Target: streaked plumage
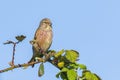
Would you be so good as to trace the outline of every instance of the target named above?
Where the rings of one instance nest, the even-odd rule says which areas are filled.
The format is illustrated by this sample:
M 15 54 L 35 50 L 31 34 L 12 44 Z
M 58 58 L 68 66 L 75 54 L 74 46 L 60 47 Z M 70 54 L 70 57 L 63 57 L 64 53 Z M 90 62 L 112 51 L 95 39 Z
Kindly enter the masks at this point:
M 45 18 L 43 19 L 42 19 L 38 28 L 35 33 L 34 38 L 33 42 L 34 41 L 32 48 L 33 50 L 33 55 L 30 61 L 29 62 L 29 63 L 33 61 L 35 61 L 35 57 L 43 57 L 43 55 L 49 48 L 51 46 L 53 34 L 52 33 L 52 24 L 50 20 L 51 19 Z

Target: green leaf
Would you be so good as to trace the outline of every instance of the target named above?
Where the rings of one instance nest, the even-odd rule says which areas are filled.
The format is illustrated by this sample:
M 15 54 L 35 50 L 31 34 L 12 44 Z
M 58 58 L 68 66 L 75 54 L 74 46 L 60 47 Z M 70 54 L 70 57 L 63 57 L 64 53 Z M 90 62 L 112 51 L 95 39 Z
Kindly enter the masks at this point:
M 57 52 L 54 56 L 57 58 L 63 54 L 64 52 L 64 50 L 60 50 L 62 51 Z
M 71 63 L 70 66 L 71 69 L 77 69 L 75 70 L 81 69 L 85 70 L 86 68 L 87 67 L 83 64 L 79 64 L 75 62 L 76 63 Z
M 22 35 L 14 37 L 19 41 L 23 41 L 26 37 L 27 36 Z
M 61 72 L 67 72 L 68 70 L 68 68 L 64 68 L 66 67 L 62 68 Z
M 66 50 L 66 52 L 65 56 L 67 59 L 68 60 L 71 62 L 76 62 L 76 61 L 79 56 L 78 52 L 74 50 Z
M 85 70 L 87 69 L 86 65 L 82 64 L 79 64 L 80 69 Z
M 65 72 L 61 72 L 56 75 L 57 78 L 61 77 L 62 80 L 68 80 Z
M 96 76 L 98 79 L 98 80 L 102 80 L 97 74 L 93 73 L 95 77 Z
M 70 67 L 73 69 L 78 69 L 80 67 L 78 65 L 74 63 L 73 65 L 71 62 Z
M 76 80 L 77 78 L 77 72 L 76 71 L 72 69 L 73 70 L 68 70 L 67 73 L 68 80 Z
M 60 73 L 62 74 L 60 75 L 62 80 L 68 80 L 68 79 L 65 72 L 62 72 L 64 73 Z
M 39 78 L 40 77 L 44 74 L 44 66 L 42 62 L 39 67 L 38 74 Z
M 90 71 L 85 71 L 83 74 L 85 79 L 87 79 L 90 80 L 88 79 L 92 80 L 92 75 Z
M 60 72 L 56 74 L 56 78 L 60 78 L 59 77 L 61 73 L 62 72 Z
M 65 68 L 61 68 L 63 69 L 58 73 L 57 72 L 56 76 L 58 79 L 61 75 L 61 78 L 64 78 L 66 76 L 62 74 L 65 74 L 68 70 L 68 69 L 64 67 Z
M 83 75 L 82 78 L 83 78 L 87 80 L 102 80 L 100 78 L 93 73 L 89 72 L 91 71 L 85 70 L 87 71 L 83 71 Z

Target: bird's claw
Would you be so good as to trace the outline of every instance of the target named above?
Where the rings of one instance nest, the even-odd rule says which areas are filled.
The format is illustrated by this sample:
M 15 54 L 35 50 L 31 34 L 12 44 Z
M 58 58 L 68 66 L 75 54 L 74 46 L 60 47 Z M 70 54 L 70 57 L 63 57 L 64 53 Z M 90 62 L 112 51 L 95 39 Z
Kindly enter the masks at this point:
M 39 57 L 35 57 L 36 62 L 37 61 L 44 62 L 44 59 Z
M 36 42 L 36 40 L 32 40 L 31 39 L 30 44 L 34 45 Z

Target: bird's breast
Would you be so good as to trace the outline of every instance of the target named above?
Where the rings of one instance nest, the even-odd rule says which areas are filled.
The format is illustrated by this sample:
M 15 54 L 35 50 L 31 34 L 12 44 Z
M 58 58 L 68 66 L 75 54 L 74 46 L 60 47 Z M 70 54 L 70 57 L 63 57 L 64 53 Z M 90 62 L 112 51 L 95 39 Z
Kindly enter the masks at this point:
M 43 30 L 39 32 L 36 36 L 36 40 L 39 47 L 41 49 L 44 51 L 45 51 L 50 47 L 52 40 L 52 30 L 48 30 L 48 31 Z

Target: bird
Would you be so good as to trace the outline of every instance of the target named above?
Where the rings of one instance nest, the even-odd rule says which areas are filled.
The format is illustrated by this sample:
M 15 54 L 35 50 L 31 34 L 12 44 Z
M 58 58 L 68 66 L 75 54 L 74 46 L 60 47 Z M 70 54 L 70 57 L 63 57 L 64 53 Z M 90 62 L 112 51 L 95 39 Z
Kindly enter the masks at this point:
M 52 23 L 50 19 L 49 18 L 45 18 L 41 20 L 39 26 L 36 31 L 34 37 L 34 38 L 32 41 L 31 40 L 32 44 L 33 55 L 31 59 L 28 63 L 35 62 L 36 61 L 35 58 L 38 57 L 42 58 L 46 52 L 47 52 L 50 47 L 52 43 L 53 34 L 52 29 Z M 34 67 L 34 65 L 31 66 Z

